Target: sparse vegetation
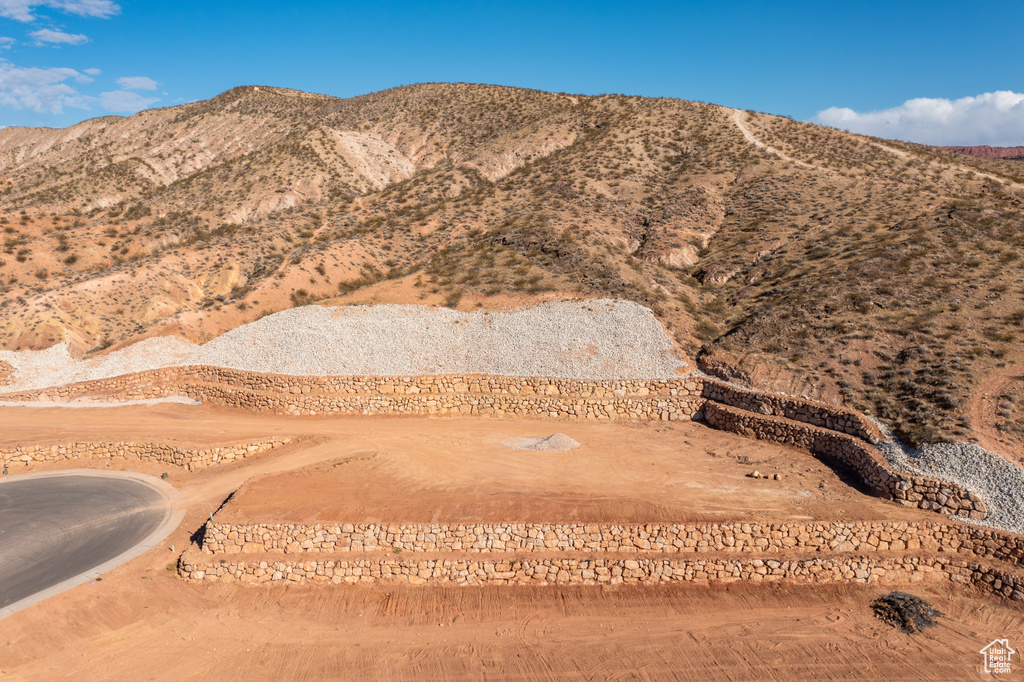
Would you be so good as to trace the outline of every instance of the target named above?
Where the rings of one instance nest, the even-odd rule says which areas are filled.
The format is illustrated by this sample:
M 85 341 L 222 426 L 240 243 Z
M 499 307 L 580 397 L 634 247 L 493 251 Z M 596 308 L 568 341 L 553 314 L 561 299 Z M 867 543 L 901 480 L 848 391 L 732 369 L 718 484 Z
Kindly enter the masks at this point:
M 505 304 L 548 297 L 613 296 L 649 305 L 686 350 L 709 371 L 870 411 L 889 421 L 913 443 L 972 433 L 961 417 L 978 378 L 1001 363 L 1021 362 L 1024 227 L 1020 190 L 981 174 L 1016 181 L 1011 162 L 950 156 L 926 147 L 874 140 L 750 111 L 745 123 L 761 140 L 800 162 L 785 161 L 747 142 L 727 111 L 702 103 L 620 96 L 578 97 L 492 86 L 425 83 L 346 100 L 238 88 L 210 100 L 153 112 L 147 130 L 124 138 L 117 124 L 96 128 L 54 157 L 42 154 L 6 168 L 0 193 L 4 283 L 0 290 L 0 344 L 41 343 L 42 319 L 89 330 L 94 337 L 120 341 L 145 332 L 149 325 L 200 310 L 208 326 L 235 324 L 241 311 L 268 312 L 322 300 L 368 301 L 386 287 L 414 301 L 455 306 Z M 54 306 L 43 290 L 55 293 L 66 305 Z M 336 142 L 342 133 L 361 153 Z

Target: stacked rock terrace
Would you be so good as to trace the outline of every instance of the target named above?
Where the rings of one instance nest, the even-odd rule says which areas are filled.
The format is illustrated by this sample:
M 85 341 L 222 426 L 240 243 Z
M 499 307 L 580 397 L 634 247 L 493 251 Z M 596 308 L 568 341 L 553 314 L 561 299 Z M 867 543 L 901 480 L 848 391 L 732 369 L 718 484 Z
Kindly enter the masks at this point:
M 372 583 L 377 581 L 462 585 L 505 584 L 564 585 L 730 581 L 768 581 L 893 583 L 924 580 L 944 580 L 975 585 L 1008 599 L 1024 603 L 1024 578 L 1018 570 L 1024 560 L 1024 537 L 952 524 L 874 522 L 799 524 L 746 523 L 691 525 L 659 524 L 621 526 L 604 524 L 393 524 L 241 525 L 215 522 L 208 524 L 201 549 L 185 552 L 179 562 L 179 572 L 191 581 Z
M 552 378 L 461 375 L 406 377 L 316 377 L 273 375 L 214 367 L 195 366 L 160 369 L 57 387 L 5 394 L 2 398 L 10 401 L 95 399 L 130 400 L 186 395 L 196 400 L 261 412 L 314 415 L 324 414 L 480 415 L 578 420 L 704 420 L 712 426 L 753 437 L 803 447 L 854 468 L 877 493 L 907 505 L 982 520 L 988 513 L 983 501 L 953 484 L 893 470 L 879 451 L 869 443 L 883 438 L 877 426 L 860 414 L 814 401 L 743 389 L 698 374 L 667 380 L 573 380 Z
M 674 526 L 517 525 L 357 527 L 234 526 L 211 523 L 206 529 L 208 544 L 182 554 L 178 570 L 191 580 L 374 582 L 379 580 L 415 583 L 484 584 L 565 584 L 729 580 L 761 580 L 897 582 L 934 579 L 976 584 L 1006 597 L 1024 602 L 1024 580 L 1013 571 L 1021 562 L 1020 537 L 950 525 L 853 524 Z M 871 442 L 882 438 L 876 426 L 862 415 L 812 401 L 746 390 L 699 375 L 654 381 L 600 381 L 484 376 L 374 377 L 290 377 L 208 367 L 186 367 L 151 371 L 53 388 L 8 394 L 4 400 L 143 399 L 178 395 L 254 411 L 288 414 L 403 414 L 478 415 L 579 420 L 696 420 L 751 437 L 797 446 L 842 462 L 856 470 L 877 493 L 914 507 L 981 518 L 987 513 L 982 501 L 954 485 L 893 470 Z M 984 566 L 975 560 L 980 557 L 997 565 Z
M 954 484 L 927 477 L 899 472 L 891 469 L 878 449 L 863 441 L 845 434 L 780 418 L 747 412 L 709 401 L 704 407 L 704 416 L 709 425 L 753 438 L 797 446 L 844 463 L 856 471 L 863 480 L 877 493 L 906 505 L 947 514 L 957 514 L 975 520 L 985 519 L 988 509 L 980 497 Z
M 124 442 L 105 443 L 89 442 L 79 442 L 45 446 L 18 446 L 11 448 L 0 448 L 0 463 L 5 469 L 14 465 L 30 466 L 35 463 L 52 462 L 74 459 L 107 460 L 132 458 L 144 461 L 159 462 L 186 468 L 190 471 L 215 465 L 229 463 L 291 443 L 293 439 L 288 437 L 280 438 L 274 437 L 267 440 L 208 448 L 188 448 L 169 444 Z
M 966 526 L 934 523 L 861 522 L 851 523 L 773 524 L 769 523 L 612 525 L 606 524 L 325 524 L 310 525 L 208 523 L 201 551 L 184 554 L 179 568 L 189 580 L 293 581 L 446 583 L 463 584 L 576 584 L 726 580 L 766 580 L 892 582 L 937 578 L 980 584 L 1007 598 L 1024 602 L 1024 581 L 1016 571 L 1024 561 L 1024 537 Z M 415 559 L 396 557 L 406 552 L 429 556 Z M 987 559 L 997 565 L 984 566 L 975 559 Z M 512 560 L 493 558 L 511 554 Z M 682 554 L 702 557 L 679 559 Z
M 1018 566 L 1024 564 L 1024 537 L 970 526 L 939 523 L 865 522 L 845 523 L 629 524 L 414 524 L 239 524 L 208 522 L 201 550 L 205 554 L 285 553 L 294 554 L 388 551 L 498 553 L 541 553 L 555 551 L 614 553 L 695 553 L 870 552 L 904 551 L 945 552 L 992 558 Z
M 743 558 L 710 558 L 688 559 L 645 557 L 620 558 L 538 557 L 495 559 L 466 556 L 411 558 L 387 557 L 365 558 L 323 558 L 287 561 L 273 556 L 255 557 L 247 561 L 213 561 L 201 553 L 187 552 L 179 559 L 179 572 L 191 581 L 235 581 L 258 584 L 279 582 L 360 583 L 390 583 L 456 585 L 566 585 L 700 583 L 746 581 L 786 581 L 808 583 L 852 582 L 882 584 L 945 580 L 953 583 L 974 585 L 993 594 L 1024 603 L 1024 577 L 1000 568 L 944 556 L 863 556 Z

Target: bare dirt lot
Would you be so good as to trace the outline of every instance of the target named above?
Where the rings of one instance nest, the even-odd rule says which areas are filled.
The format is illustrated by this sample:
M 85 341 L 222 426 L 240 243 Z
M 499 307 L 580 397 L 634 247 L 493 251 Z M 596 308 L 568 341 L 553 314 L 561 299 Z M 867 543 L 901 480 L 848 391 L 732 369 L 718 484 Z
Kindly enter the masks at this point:
M 482 679 L 965 679 L 981 670 L 978 650 L 997 637 L 1011 637 L 1024 630 L 1024 611 L 963 588 L 918 584 L 904 588 L 931 599 L 945 615 L 938 626 L 912 637 L 882 624 L 871 615 L 870 601 L 888 588 L 859 586 L 731 585 L 652 587 L 517 587 L 495 588 L 264 586 L 185 583 L 172 567 L 194 529 L 234 490 L 239 493 L 220 518 L 253 522 L 338 520 L 391 522 L 474 521 L 602 522 L 867 519 L 942 520 L 937 516 L 866 496 L 809 454 L 687 423 L 583 423 L 473 419 L 354 418 L 329 419 L 258 416 L 219 408 L 162 405 L 111 409 L 0 409 L 0 446 L 87 440 L 147 440 L 209 446 L 278 435 L 299 436 L 303 441 L 230 466 L 189 473 L 166 465 L 116 459 L 108 468 L 169 474 L 187 511 L 183 525 L 159 547 L 91 584 L 85 584 L 0 621 L 0 677 L 5 680 L 76 679 Z M 567 452 L 519 451 L 501 445 L 508 438 L 548 435 L 557 431 L 576 439 L 582 446 Z M 108 467 L 107 461 L 77 461 L 29 469 Z M 780 481 L 746 478 L 752 470 L 783 475 Z
M 937 626 L 915 635 L 904 634 L 874 619 L 868 605 L 882 590 L 866 587 L 729 586 L 661 588 L 355 588 L 210 586 L 187 584 L 126 567 L 110 580 L 61 595 L 0 623 L 0 669 L 9 680 L 76 679 L 104 680 L 481 679 L 707 679 L 740 680 L 763 679 L 949 680 L 981 678 L 979 649 L 996 637 L 1013 637 L 1024 629 L 1024 612 L 976 595 L 915 586 L 912 591 L 931 600 L 944 615 Z
M 0 435 L 0 446 L 85 440 L 171 442 L 201 447 L 283 435 L 305 438 L 303 442 L 235 465 L 188 474 L 165 465 L 126 460 L 110 462 L 81 460 L 75 466 L 128 468 L 158 475 L 166 470 L 189 504 L 212 504 L 211 511 L 230 493 L 239 491 L 219 520 L 310 523 L 321 521 L 374 522 L 500 521 L 517 522 L 655 522 L 773 520 L 935 519 L 934 515 L 871 497 L 850 486 L 854 481 L 804 451 L 749 439 L 689 422 L 633 422 L 597 423 L 527 420 L 366 417 L 326 419 L 257 415 L 222 408 L 163 405 L 109 409 L 7 409 L 12 426 Z M 516 437 L 549 435 L 558 431 L 581 443 L 577 449 L 561 452 L 515 450 L 501 444 Z M 754 471 L 782 476 L 779 481 L 747 477 Z

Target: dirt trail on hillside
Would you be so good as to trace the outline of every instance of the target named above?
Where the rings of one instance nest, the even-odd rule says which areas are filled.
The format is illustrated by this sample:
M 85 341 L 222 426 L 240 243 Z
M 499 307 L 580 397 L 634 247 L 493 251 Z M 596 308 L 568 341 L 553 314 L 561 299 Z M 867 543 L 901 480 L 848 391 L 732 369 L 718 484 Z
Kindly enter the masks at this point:
M 780 158 L 805 168 L 833 172 L 831 169 L 814 165 L 794 158 L 775 148 L 768 145 L 756 137 L 750 129 L 745 125 L 747 116 L 746 112 L 742 110 L 733 110 L 732 120 L 749 142 L 762 149 Z M 952 165 L 952 169 L 960 172 L 967 173 L 995 181 L 1000 184 L 1005 184 L 1015 190 L 1024 191 L 1024 184 L 1016 183 L 1004 178 L 973 168 Z M 905 151 L 877 142 L 865 139 L 868 143 L 882 150 L 904 159 L 908 159 L 913 156 Z M 946 164 L 948 168 L 951 164 Z
M 780 158 L 805 168 L 817 170 L 824 170 L 812 164 L 807 163 L 794 158 L 787 155 L 782 151 L 768 145 L 757 138 L 745 124 L 746 118 L 746 113 L 741 110 L 734 110 L 732 117 L 733 121 L 748 141 L 758 147 Z

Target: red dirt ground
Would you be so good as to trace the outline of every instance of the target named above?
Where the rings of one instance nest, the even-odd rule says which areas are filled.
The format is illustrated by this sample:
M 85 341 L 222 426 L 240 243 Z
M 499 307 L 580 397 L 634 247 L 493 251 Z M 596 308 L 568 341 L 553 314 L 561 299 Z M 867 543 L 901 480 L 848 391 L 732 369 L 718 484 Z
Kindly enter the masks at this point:
M 264 586 L 189 584 L 177 578 L 172 566 L 191 534 L 231 491 L 242 489 L 221 518 L 251 521 L 341 519 L 351 521 L 517 520 L 530 521 L 631 521 L 903 519 L 941 520 L 936 516 L 866 496 L 806 452 L 750 440 L 690 423 L 602 424 L 484 419 L 293 418 L 258 416 L 217 407 L 162 406 L 88 410 L 0 408 L 0 446 L 82 440 L 156 440 L 201 445 L 227 444 L 281 434 L 308 439 L 235 465 L 190 474 L 165 465 L 119 460 L 108 465 L 157 475 L 167 470 L 187 510 L 184 523 L 159 547 L 104 576 L 0 621 L 0 678 L 5 680 L 78 679 L 102 680 L 341 679 L 906 679 L 947 680 L 980 677 L 980 649 L 996 637 L 1015 639 L 1024 629 L 1023 610 L 964 588 L 916 584 L 904 588 L 931 599 L 944 614 L 939 626 L 911 637 L 874 619 L 869 602 L 886 589 L 865 586 L 727 585 L 507 588 Z M 516 451 L 499 444 L 506 438 L 549 435 L 558 430 L 583 444 L 568 452 Z M 29 469 L 108 467 L 107 462 L 74 462 Z M 746 478 L 753 469 L 782 475 L 780 482 Z

